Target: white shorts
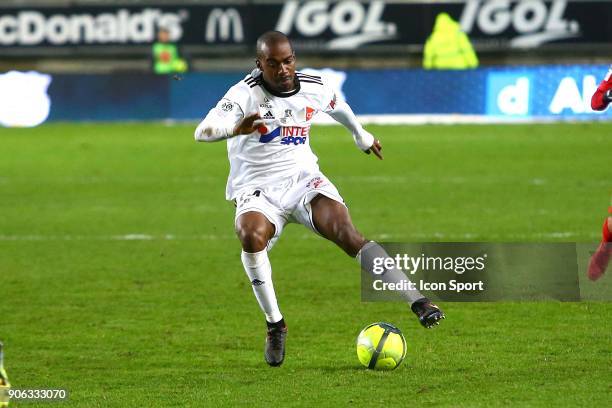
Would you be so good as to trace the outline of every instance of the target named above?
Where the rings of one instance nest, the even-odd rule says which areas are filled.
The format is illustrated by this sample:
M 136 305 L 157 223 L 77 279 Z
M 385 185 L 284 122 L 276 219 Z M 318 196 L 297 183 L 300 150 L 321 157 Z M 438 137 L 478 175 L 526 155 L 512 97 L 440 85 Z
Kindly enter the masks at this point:
M 302 173 L 277 184 L 248 189 L 241 192 L 237 195 L 235 221 L 244 213 L 251 211 L 260 212 L 275 226 L 275 234 L 268 243 L 268 250 L 271 249 L 280 236 L 284 226 L 288 223 L 300 223 L 318 234 L 312 219 L 312 211 L 310 203 L 317 195 L 321 194 L 346 206 L 336 187 L 320 172 L 314 173 Z

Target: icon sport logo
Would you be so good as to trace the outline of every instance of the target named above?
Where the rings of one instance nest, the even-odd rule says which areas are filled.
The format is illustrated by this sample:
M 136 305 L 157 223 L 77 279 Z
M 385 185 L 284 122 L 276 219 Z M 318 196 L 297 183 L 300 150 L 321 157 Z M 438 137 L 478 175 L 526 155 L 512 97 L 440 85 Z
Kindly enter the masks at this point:
M 279 136 L 283 136 L 279 143 L 282 145 L 296 145 L 305 144 L 309 135 L 310 127 L 290 126 L 282 126 L 275 129 L 268 133 L 261 135 L 259 141 L 262 143 L 268 143 Z

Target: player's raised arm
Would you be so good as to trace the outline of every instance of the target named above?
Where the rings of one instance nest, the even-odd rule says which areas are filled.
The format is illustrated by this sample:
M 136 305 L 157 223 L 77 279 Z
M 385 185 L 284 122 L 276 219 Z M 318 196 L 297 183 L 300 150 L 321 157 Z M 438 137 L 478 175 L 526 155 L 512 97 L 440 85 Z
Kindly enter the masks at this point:
M 350 106 L 344 101 L 336 100 L 330 105 L 332 107 L 326 111 L 333 119 L 344 126 L 350 131 L 357 146 L 363 151 L 367 153 L 373 152 L 381 161 L 383 158 L 381 151 L 382 147 L 379 140 L 375 139 L 374 136 L 364 129 L 357 119 Z
M 196 141 L 213 142 L 226 139 L 236 135 L 235 130 L 236 126 L 243 118 L 243 112 L 237 104 L 227 99 L 222 99 L 214 108 L 210 110 L 206 116 L 196 128 L 194 135 Z
M 226 139 L 240 135 L 247 135 L 257 131 L 265 133 L 265 126 L 271 121 L 261 120 L 259 113 L 253 113 L 243 117 L 240 108 L 231 108 L 237 110 L 241 113 L 234 115 L 228 114 L 228 107 L 231 102 L 225 101 L 220 101 L 221 111 L 219 111 L 219 104 L 209 112 L 203 121 L 197 126 L 194 136 L 196 141 L 213 142 Z

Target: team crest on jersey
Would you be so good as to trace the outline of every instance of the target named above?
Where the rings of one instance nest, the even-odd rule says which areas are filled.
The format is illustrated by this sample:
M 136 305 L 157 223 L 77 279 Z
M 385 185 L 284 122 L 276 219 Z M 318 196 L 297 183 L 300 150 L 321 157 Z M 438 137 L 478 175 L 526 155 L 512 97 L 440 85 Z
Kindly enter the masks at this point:
M 305 114 L 305 120 L 307 121 L 311 120 L 313 116 L 315 111 L 314 109 L 310 107 L 306 107 Z
M 284 117 L 281 118 L 280 121 L 283 125 L 287 123 L 289 119 L 293 117 L 293 114 L 291 109 L 286 109 L 285 112 Z

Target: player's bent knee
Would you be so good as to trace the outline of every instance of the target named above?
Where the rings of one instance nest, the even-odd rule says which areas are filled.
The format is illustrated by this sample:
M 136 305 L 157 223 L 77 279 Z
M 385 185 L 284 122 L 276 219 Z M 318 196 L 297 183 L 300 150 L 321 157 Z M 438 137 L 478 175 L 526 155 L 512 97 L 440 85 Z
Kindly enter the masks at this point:
M 261 251 L 266 248 L 269 239 L 266 233 L 264 228 L 256 228 L 252 229 L 244 228 L 240 228 L 237 230 L 237 234 L 240 241 L 244 250 L 252 253 Z
M 258 214 L 245 215 L 238 218 L 236 225 L 236 233 L 242 245 L 243 249 L 247 252 L 258 252 L 266 248 L 268 242 L 274 234 L 274 226 L 269 221 Z

